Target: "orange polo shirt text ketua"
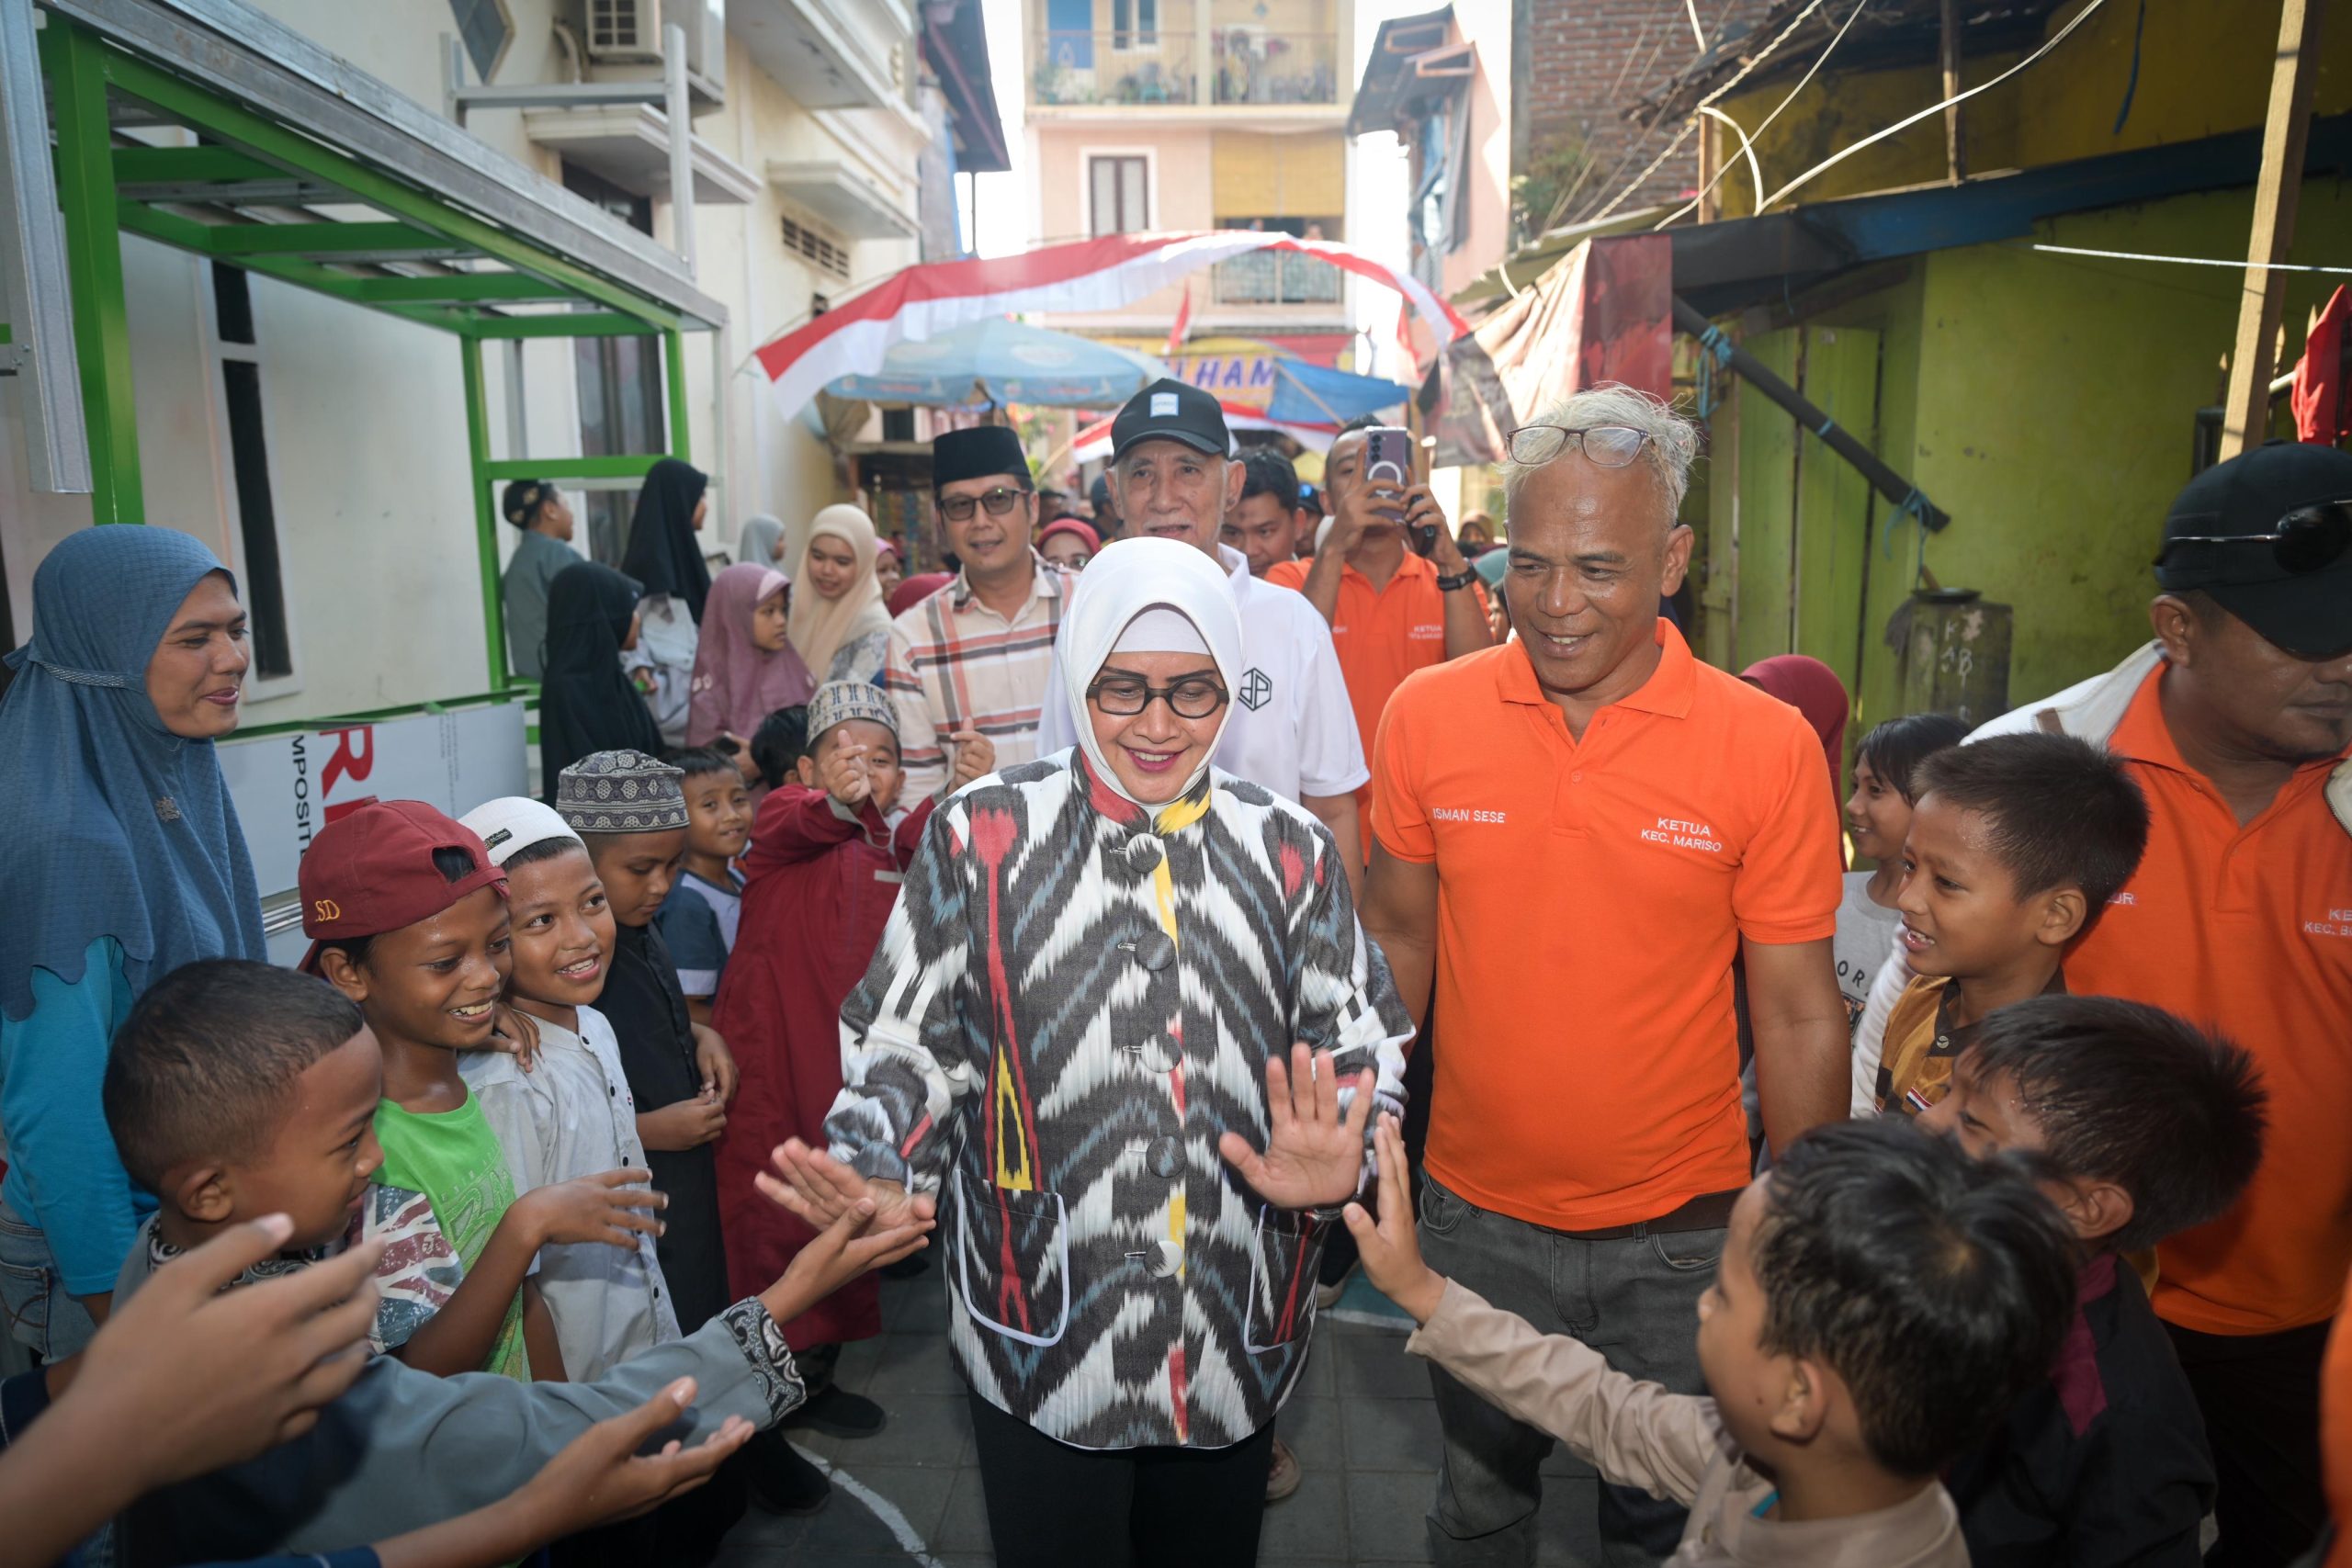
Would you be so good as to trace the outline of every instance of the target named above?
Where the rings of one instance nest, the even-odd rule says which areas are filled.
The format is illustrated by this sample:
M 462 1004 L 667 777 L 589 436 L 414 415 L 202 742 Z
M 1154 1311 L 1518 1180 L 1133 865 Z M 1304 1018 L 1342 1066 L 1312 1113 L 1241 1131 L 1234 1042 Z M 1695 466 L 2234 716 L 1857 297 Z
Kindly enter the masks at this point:
M 2109 742 L 2146 794 L 2153 816 L 2149 842 L 2137 873 L 2064 963 L 2069 987 L 2078 994 L 2109 994 L 2158 1006 L 2221 1033 L 2256 1056 L 2268 1090 L 2269 1128 L 2262 1163 L 2241 1201 L 2220 1220 L 2162 1243 L 2154 1306 L 2167 1322 L 2221 1336 L 2269 1333 L 2324 1320 L 2336 1310 L 2352 1260 L 2352 837 L 2333 817 L 2324 796 L 2329 761 L 2297 769 L 2268 808 L 2242 827 L 2219 792 L 2184 761 L 2161 714 L 2162 666 L 2145 681 Z
M 1437 570 L 1430 560 L 1408 549 L 1396 572 L 1376 593 L 1366 576 L 1352 565 L 1343 566 L 1331 636 L 1366 756 L 1371 757 L 1383 710 L 1403 681 L 1417 671 L 1445 662 L 1445 593 L 1437 587 Z M 1311 562 L 1302 559 L 1277 563 L 1266 573 L 1265 581 L 1303 592 Z M 1468 590 L 1486 604 L 1483 586 L 1474 582 Z
M 1376 739 L 1372 825 L 1388 854 L 1438 868 L 1439 902 L 1433 1033 L 1438 1046 L 1426 1168 L 1443 1185 L 1477 1206 L 1554 1229 L 1590 1229 L 1658 1218 L 1701 1194 L 1743 1187 L 1750 1174 L 1734 1020 L 1731 967 L 1741 939 L 1776 945 L 1827 941 L 1840 900 L 1838 825 L 1818 741 L 1794 709 L 1695 660 L 1677 629 L 1658 620 L 1659 665 L 1641 689 L 1596 714 L 1579 742 L 1539 686 L 1523 649 L 1508 643 L 1410 676 L 1392 698 Z

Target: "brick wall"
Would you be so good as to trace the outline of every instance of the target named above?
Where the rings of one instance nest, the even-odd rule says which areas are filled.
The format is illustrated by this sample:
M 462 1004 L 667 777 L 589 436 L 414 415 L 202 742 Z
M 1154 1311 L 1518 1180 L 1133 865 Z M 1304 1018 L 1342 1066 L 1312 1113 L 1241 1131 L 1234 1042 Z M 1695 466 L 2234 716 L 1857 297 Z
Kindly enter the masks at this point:
M 1589 213 L 1616 195 L 1668 141 L 1677 126 L 1646 132 L 1619 118 L 1623 106 L 1691 64 L 1699 51 L 1682 0 L 1514 0 L 1514 172 L 1522 172 L 1565 139 L 1583 142 L 1598 161 L 1569 205 L 1567 220 Z M 1695 132 L 1626 199 L 1620 210 L 1676 199 L 1698 183 Z M 1698 0 L 1699 16 L 1713 38 L 1723 29 L 1750 25 L 1767 7 L 1768 0 Z

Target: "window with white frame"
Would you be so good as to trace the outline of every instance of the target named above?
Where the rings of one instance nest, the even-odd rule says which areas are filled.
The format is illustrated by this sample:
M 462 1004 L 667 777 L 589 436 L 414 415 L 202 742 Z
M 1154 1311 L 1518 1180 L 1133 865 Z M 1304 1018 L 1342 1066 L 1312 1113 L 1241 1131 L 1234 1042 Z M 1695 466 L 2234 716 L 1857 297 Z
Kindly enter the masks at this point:
M 1091 232 L 1092 236 L 1148 231 L 1150 224 L 1148 208 L 1148 160 L 1141 154 L 1092 155 L 1088 158 Z
M 1159 0 L 1113 0 L 1114 49 L 1152 48 L 1158 45 Z

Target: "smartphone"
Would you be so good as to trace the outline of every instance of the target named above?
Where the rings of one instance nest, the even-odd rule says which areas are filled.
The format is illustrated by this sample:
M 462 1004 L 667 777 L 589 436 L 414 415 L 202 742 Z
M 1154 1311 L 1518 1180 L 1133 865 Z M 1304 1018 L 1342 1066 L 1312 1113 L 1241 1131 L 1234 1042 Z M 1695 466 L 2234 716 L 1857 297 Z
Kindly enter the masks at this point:
M 1365 482 L 1388 485 L 1402 491 L 1413 484 L 1414 458 L 1411 433 L 1399 426 L 1374 426 L 1366 430 L 1363 473 Z M 1416 552 L 1426 557 L 1433 553 L 1435 527 L 1431 525 L 1408 529 L 1408 539 Z M 1384 507 L 1377 510 L 1399 526 L 1404 525 L 1405 514 L 1400 508 Z

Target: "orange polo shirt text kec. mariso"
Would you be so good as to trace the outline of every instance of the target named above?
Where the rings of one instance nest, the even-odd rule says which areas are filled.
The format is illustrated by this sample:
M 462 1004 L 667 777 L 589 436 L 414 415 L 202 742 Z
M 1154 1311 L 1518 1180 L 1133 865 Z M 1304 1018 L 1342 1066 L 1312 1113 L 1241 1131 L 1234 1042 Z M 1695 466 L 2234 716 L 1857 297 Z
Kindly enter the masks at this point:
M 2298 768 L 2268 808 L 2242 827 L 2216 788 L 2186 763 L 2161 714 L 2162 665 L 2146 679 L 2109 742 L 2148 796 L 2153 822 L 2139 871 L 2064 961 L 2069 989 L 2147 1002 L 2220 1032 L 2256 1056 L 2269 1093 L 2269 1127 L 2262 1164 L 2239 1204 L 2220 1220 L 2162 1243 L 2154 1303 L 2161 1317 L 2189 1329 L 2221 1335 L 2265 1334 L 2325 1320 L 2335 1311 L 2352 1260 L 2352 836 L 2333 818 L 2324 795 L 2330 761 Z
M 1731 967 L 1741 939 L 1773 945 L 1828 941 L 1841 897 L 1838 818 L 1815 737 L 1794 709 L 1695 660 L 1672 625 L 1657 621 L 1660 663 L 1641 689 L 1596 714 L 1578 742 L 1515 642 L 1410 676 L 1390 702 L 1376 739 L 1372 827 L 1388 854 L 1437 866 L 1440 886 L 1433 1033 L 1437 1044 L 1427 1168 L 1439 1182 L 1477 1206 L 1554 1229 L 1597 1228 L 1658 1218 L 1698 1195 L 1743 1187 L 1750 1174 L 1733 1010 Z

